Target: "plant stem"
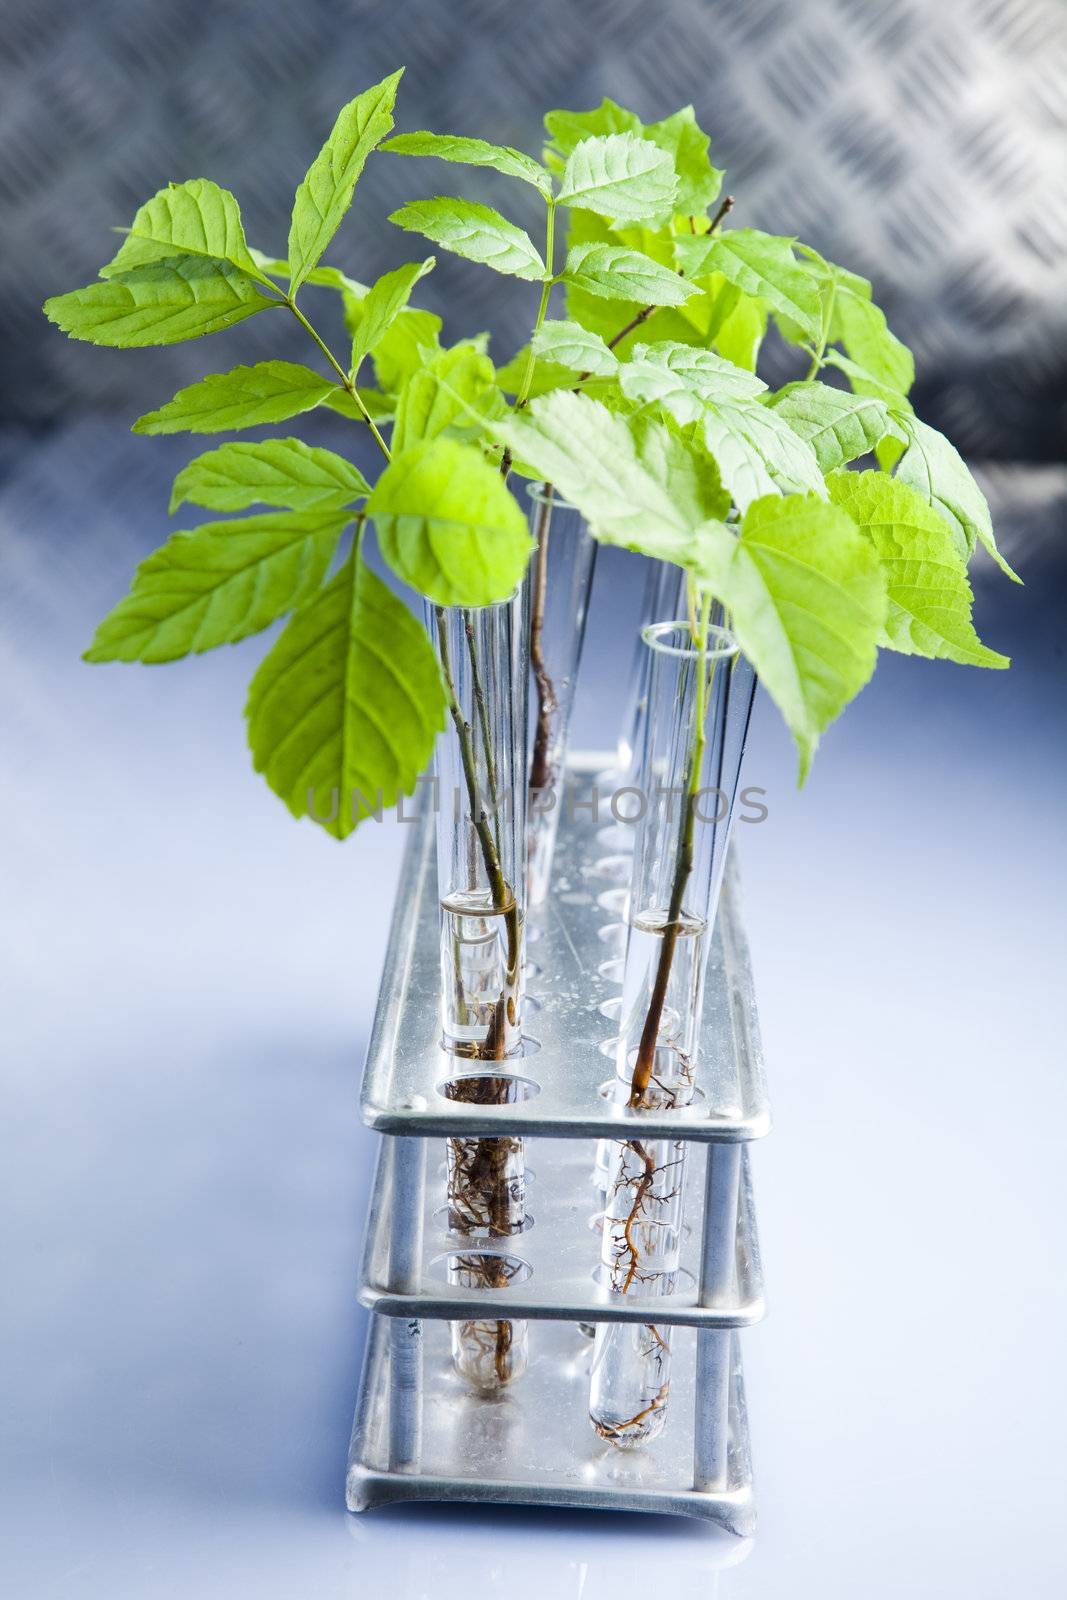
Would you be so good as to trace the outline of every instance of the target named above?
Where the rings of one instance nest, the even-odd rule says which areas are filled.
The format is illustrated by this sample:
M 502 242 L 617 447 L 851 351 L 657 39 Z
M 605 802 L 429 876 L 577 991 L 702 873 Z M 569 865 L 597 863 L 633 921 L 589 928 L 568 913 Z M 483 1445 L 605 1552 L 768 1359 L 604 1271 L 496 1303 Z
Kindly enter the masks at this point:
M 817 349 L 813 352 L 811 362 L 804 381 L 813 381 L 824 364 L 824 357 L 831 329 L 837 289 L 837 277 L 831 276 L 830 291 L 824 307 L 821 322 L 821 337 Z
M 676 944 L 681 928 L 683 901 L 693 863 L 693 843 L 696 799 L 706 739 L 705 720 L 710 682 L 705 661 L 711 596 L 704 596 L 698 626 L 694 726 L 674 877 L 648 1012 L 646 1016 L 631 1081 L 630 1107 L 639 1107 L 647 1090 L 651 1076 Z
M 537 548 L 531 595 L 530 650 L 538 702 L 537 722 L 529 776 L 529 788 L 536 790 L 547 788 L 553 777 L 550 756 L 553 717 L 559 704 L 554 685 L 544 657 L 543 630 L 546 599 L 550 526 L 554 492 L 552 486 L 546 482 L 543 487 L 536 534 Z
M 533 342 L 544 321 L 553 284 L 554 254 L 554 238 L 556 203 L 554 199 L 549 199 L 547 204 L 546 244 L 545 249 L 546 277 L 543 283 L 538 310 L 534 325 L 524 373 L 516 401 L 515 410 L 521 409 L 526 405 L 532 383 L 535 361 Z
M 370 430 L 387 461 L 391 459 L 391 452 L 365 405 L 352 378 L 342 367 L 319 334 L 297 305 L 292 295 L 287 295 L 284 301 L 296 319 L 313 340 L 338 375 L 342 387 L 350 395 Z

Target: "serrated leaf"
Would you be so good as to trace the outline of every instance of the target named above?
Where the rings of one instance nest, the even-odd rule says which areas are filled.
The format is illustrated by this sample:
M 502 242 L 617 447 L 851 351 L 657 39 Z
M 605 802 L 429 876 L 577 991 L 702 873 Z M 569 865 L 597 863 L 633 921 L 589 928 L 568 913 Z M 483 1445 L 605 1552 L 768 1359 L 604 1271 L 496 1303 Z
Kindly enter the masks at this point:
M 492 429 L 496 436 L 582 511 L 598 539 L 683 565 L 693 558 L 693 529 L 708 517 L 724 515 L 730 502 L 720 487 L 714 465 L 659 422 L 635 423 L 612 413 L 601 403 L 585 395 L 560 390 L 540 398 Z
M 676 210 L 684 215 L 702 215 L 717 198 L 721 190 L 724 173 L 712 165 L 708 156 L 709 138 L 697 124 L 693 107 L 689 104 L 665 119 L 645 127 L 641 136 L 671 154 L 678 181 L 678 188 L 675 203 Z
M 165 662 L 237 641 L 263 629 L 286 612 L 299 606 L 321 585 L 341 534 L 352 514 L 345 512 L 293 513 L 288 511 L 262 514 L 237 521 L 211 523 L 176 533 L 138 567 L 130 593 L 101 623 L 85 659 L 92 662 L 113 661 Z
M 886 613 L 885 579 L 873 548 L 843 511 L 811 495 L 759 499 L 748 508 L 737 539 L 723 526 L 705 529 L 702 580 L 729 610 L 739 643 L 790 727 L 800 754 L 800 782 L 805 778 L 822 732 L 871 677 Z
M 752 228 L 739 228 L 709 236 L 680 236 L 675 243 L 677 261 L 687 277 L 693 278 L 718 271 L 746 295 L 761 300 L 771 311 L 787 317 L 814 340 L 818 339 L 821 327 L 821 298 L 816 280 L 794 259 L 792 239 L 771 235 Z
M 632 301 L 638 305 L 679 306 L 698 290 L 674 272 L 641 253 L 622 246 L 598 243 L 574 245 L 567 253 L 564 280 L 568 285 L 603 298 Z
M 487 205 L 450 197 L 408 203 L 390 215 L 389 220 L 400 227 L 423 235 L 442 247 L 462 257 L 488 266 L 499 272 L 530 280 L 543 279 L 546 266 L 528 234 Z
M 914 382 L 914 360 L 909 350 L 889 329 L 884 313 L 868 297 L 846 284 L 838 283 L 834 297 L 829 333 L 831 342 L 842 342 L 849 357 L 868 373 L 874 381 L 887 389 L 906 395 Z
M 643 404 L 661 404 L 682 425 L 701 419 L 710 403 L 751 399 L 767 388 L 764 382 L 708 350 L 672 341 L 634 345 L 632 359 L 620 368 L 620 382 L 625 395 Z
M 104 280 L 121 272 L 178 255 L 195 255 L 225 261 L 257 277 L 260 272 L 246 241 L 238 203 L 233 194 L 207 179 L 195 179 L 165 187 L 140 207 L 114 259 L 99 272 Z
M 173 256 L 167 260 L 143 266 L 46 301 L 43 309 L 47 317 L 73 338 L 104 346 L 131 348 L 172 344 L 223 330 L 260 311 L 282 303 L 264 295 L 259 287 L 244 273 L 229 263 L 196 256 Z
M 395 455 L 378 480 L 366 506 L 375 523 L 382 555 L 399 578 L 440 605 L 480 606 L 508 598 L 523 576 L 532 546 L 525 516 L 506 487 L 499 471 L 475 448 L 441 436 Z
M 565 110 L 551 111 L 544 116 L 544 127 L 562 157 L 568 156 L 579 142 L 592 137 L 609 135 L 624 132 L 640 132 L 641 122 L 637 115 L 605 96 L 600 106 L 587 112 L 576 112 Z
M 398 404 L 392 442 L 394 456 L 425 439 L 432 439 L 455 427 L 480 428 L 493 410 L 493 397 L 498 394 L 493 366 L 488 357 L 469 346 L 459 345 L 436 355 L 413 373 L 402 390 Z
M 744 511 L 753 501 L 770 494 L 810 493 L 825 499 L 825 484 L 812 448 L 793 431 L 785 420 L 759 401 L 716 402 L 706 408 L 702 422 L 705 445 L 717 462 L 722 478 L 738 507 Z
M 958 545 L 965 557 L 973 551 L 977 542 L 981 542 L 1002 571 L 1015 582 L 1022 582 L 1001 555 L 997 547 L 988 505 L 980 488 L 954 446 L 938 431 L 912 416 L 898 418 L 910 442 L 896 468 L 895 478 L 912 486 L 944 519 L 956 537 Z
M 433 157 L 450 162 L 494 169 L 503 175 L 516 177 L 535 186 L 547 197 L 551 196 L 552 186 L 549 174 L 536 160 L 515 148 L 498 146 L 479 139 L 418 131 L 395 136 L 384 143 L 381 148 L 394 153 L 418 157 Z
M 345 838 L 377 805 L 392 806 L 401 793 L 411 794 L 432 753 L 437 732 L 445 725 L 446 705 L 439 665 L 423 627 L 356 553 L 318 595 L 294 615 L 255 673 L 245 711 L 254 766 L 297 818 L 308 814 L 335 837 Z
M 831 349 L 825 352 L 824 363 L 835 367 L 846 375 L 855 394 L 871 396 L 880 400 L 893 412 L 911 412 L 912 405 L 905 395 L 878 380 L 863 367 L 838 351 Z
M 1010 659 L 985 647 L 976 635 L 971 618 L 973 599 L 965 564 L 953 535 L 937 512 L 910 486 L 874 470 L 861 473 L 837 471 L 827 479 L 831 502 L 845 510 L 874 547 L 886 575 L 889 604 L 882 644 L 899 652 L 993 668 L 1007 668 Z
M 559 387 L 573 388 L 575 384 L 575 375 L 571 368 L 535 356 L 528 398 L 533 398 Z M 530 345 L 526 344 L 504 365 L 496 370 L 496 383 L 505 394 L 516 396 L 522 387 L 530 354 Z
M 571 207 L 590 210 L 618 221 L 639 221 L 663 216 L 672 212 L 677 192 L 677 182 L 670 154 L 652 143 L 629 133 L 623 132 L 600 137 L 587 138 L 577 145 L 567 160 L 557 200 Z
M 134 423 L 132 432 L 153 435 L 181 432 L 208 433 L 255 426 L 285 420 L 322 404 L 337 386 L 301 364 L 280 361 L 268 361 L 249 366 L 239 366 L 226 373 L 211 375 L 181 390 L 159 410 L 145 414 Z
M 417 263 L 409 263 L 380 277 L 359 302 L 359 315 L 354 327 L 351 361 L 351 374 L 354 379 L 361 363 L 386 334 L 406 304 L 416 283 L 437 265 L 433 256 Z
M 858 395 L 815 381 L 790 383 L 768 399 L 767 404 L 790 425 L 794 432 L 811 445 L 821 471 L 826 474 L 871 451 L 890 430 L 891 424 L 886 405 L 877 398 Z
M 339 113 L 330 135 L 295 193 L 288 247 L 292 294 L 297 291 L 317 264 L 351 204 L 354 188 L 369 155 L 393 126 L 392 109 L 402 69 L 351 100 Z
M 338 509 L 370 491 L 365 477 L 351 462 L 327 449 L 310 446 L 295 438 L 254 442 L 230 442 L 198 456 L 179 472 L 174 482 L 169 509 L 172 514 L 186 500 L 219 511 L 239 511 L 258 503 L 300 511 Z
M 586 373 L 607 377 L 615 374 L 619 367 L 618 359 L 599 335 L 583 327 L 575 320 L 549 320 L 544 322 L 533 338 L 533 349 L 540 363 L 545 363 L 562 373 Z

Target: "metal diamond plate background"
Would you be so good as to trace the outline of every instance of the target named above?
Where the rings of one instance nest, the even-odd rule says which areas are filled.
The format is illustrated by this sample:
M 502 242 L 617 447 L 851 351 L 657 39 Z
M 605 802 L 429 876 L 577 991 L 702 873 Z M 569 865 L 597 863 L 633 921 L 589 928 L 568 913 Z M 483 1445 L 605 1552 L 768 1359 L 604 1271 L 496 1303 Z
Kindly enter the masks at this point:
M 652 119 L 691 99 L 737 200 L 736 220 L 800 236 L 871 277 L 895 328 L 917 351 L 922 379 L 917 402 L 973 455 L 1061 460 L 1067 407 L 1067 9 L 1056 0 L 534 0 L 300 0 L 216 0 L 209 6 L 178 0 L 3 0 L 0 34 L 0 314 L 5 357 L 0 420 L 42 423 L 105 405 L 132 416 L 211 367 L 302 350 L 299 333 L 265 318 L 212 341 L 159 352 L 113 353 L 67 343 L 39 316 L 41 298 L 89 280 L 115 247 L 109 228 L 129 221 L 137 205 L 165 181 L 209 174 L 238 193 L 251 239 L 267 250 L 284 247 L 291 194 L 343 100 L 404 62 L 398 126 L 467 132 L 536 151 L 544 108 L 591 105 L 607 92 Z M 461 169 L 380 156 L 370 162 L 331 258 L 364 279 L 414 255 L 419 245 L 382 220 L 400 200 L 442 191 L 485 195 L 520 221 L 537 221 L 533 192 Z M 425 286 L 425 302 L 446 313 L 451 337 L 491 326 L 499 361 L 522 340 L 533 310 L 530 286 L 445 257 Z

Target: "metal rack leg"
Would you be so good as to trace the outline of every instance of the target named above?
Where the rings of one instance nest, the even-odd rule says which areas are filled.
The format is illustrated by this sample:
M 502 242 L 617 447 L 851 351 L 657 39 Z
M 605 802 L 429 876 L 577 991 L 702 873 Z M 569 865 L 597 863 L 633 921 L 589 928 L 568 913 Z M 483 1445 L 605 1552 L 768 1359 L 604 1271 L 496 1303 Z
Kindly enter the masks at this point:
M 732 1336 L 729 1330 L 703 1329 L 698 1331 L 695 1394 L 694 1485 L 698 1490 L 720 1490 L 727 1487 L 729 1432 L 729 1400 L 731 1384 Z M 730 1292 L 735 1276 L 738 1207 L 742 1151 L 740 1143 L 708 1145 L 699 1303 L 707 1307 L 723 1303 Z
M 427 1141 L 417 1136 L 396 1137 L 392 1146 L 393 1165 L 392 1208 L 390 1239 L 390 1281 L 395 1290 L 413 1292 L 417 1287 L 422 1251 L 422 1225 Z M 390 1325 L 390 1380 L 389 1443 L 390 1465 L 393 1470 L 418 1465 L 421 1447 L 422 1355 L 422 1328 L 419 1319 L 394 1318 Z

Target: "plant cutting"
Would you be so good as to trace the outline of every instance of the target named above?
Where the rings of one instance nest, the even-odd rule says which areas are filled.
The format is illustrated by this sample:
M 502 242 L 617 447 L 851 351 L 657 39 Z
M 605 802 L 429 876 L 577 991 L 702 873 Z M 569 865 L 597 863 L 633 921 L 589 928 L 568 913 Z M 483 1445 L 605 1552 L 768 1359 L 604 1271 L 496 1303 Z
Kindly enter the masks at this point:
M 967 565 L 979 543 L 1006 572 L 982 493 L 952 445 L 912 410 L 913 359 L 889 329 L 866 281 L 805 245 L 743 224 L 744 197 L 726 196 L 691 107 L 650 125 L 609 99 L 590 112 L 550 111 L 541 159 L 476 138 L 419 131 L 391 137 L 399 71 L 346 104 L 295 195 L 285 257 L 251 246 L 234 196 L 204 177 L 171 184 L 141 206 L 97 282 L 47 301 L 46 314 L 71 337 L 118 348 L 170 345 L 276 310 L 302 327 L 312 365 L 276 360 L 209 374 L 134 423 L 135 432 L 214 434 L 278 424 L 326 406 L 371 437 L 381 462 L 373 482 L 344 454 L 287 437 L 224 442 L 195 457 L 174 480 L 171 511 L 189 503 L 221 515 L 171 535 L 143 564 L 89 646 L 87 660 L 160 663 L 241 641 L 287 618 L 252 676 L 245 713 L 253 765 L 291 812 L 340 839 L 414 789 L 437 748 L 441 959 L 442 1034 L 453 1068 L 448 1094 L 481 1104 L 508 1100 L 523 1042 L 526 787 L 563 762 L 555 715 L 563 698 L 541 646 L 552 602 L 549 505 L 575 507 L 595 540 L 636 551 L 685 573 L 686 617 L 664 618 L 685 661 L 670 783 L 681 794 L 654 904 L 642 908 L 643 974 L 618 1067 L 635 1121 L 633 1207 L 614 1216 L 628 1249 L 652 1217 L 640 1115 L 674 1079 L 692 1088 L 696 1044 L 678 1045 L 678 1017 L 695 1018 L 707 941 L 687 938 L 690 917 L 710 928 L 720 858 L 691 907 L 712 712 L 738 659 L 761 679 L 796 740 L 802 782 L 824 731 L 870 678 L 880 648 L 989 668 L 1009 664 L 974 633 Z M 485 167 L 534 191 L 543 207 L 543 244 L 487 204 L 440 195 L 409 201 L 388 220 L 471 262 L 517 279 L 530 302 L 530 342 L 497 368 L 480 336 L 442 342 L 443 321 L 412 302 L 435 257 L 413 260 L 368 284 L 326 261 L 370 155 Z M 504 1238 L 524 1226 L 522 1140 L 488 1137 L 455 1142 L 449 1154 L 449 1227 L 465 1238 Z M 474 1330 L 466 1373 L 481 1390 L 512 1381 L 526 1340 L 503 1318 Z M 773 390 L 755 370 L 769 322 L 797 355 L 796 379 Z M 621 1269 L 618 1293 L 666 1290 L 638 1245 Z M 370 566 L 371 529 L 384 567 L 423 601 L 426 627 Z M 513 486 L 520 476 L 537 482 L 533 537 Z M 529 655 L 534 657 L 532 774 L 527 764 L 525 701 Z M 504 1259 L 489 1249 L 477 1258 L 490 1289 Z

